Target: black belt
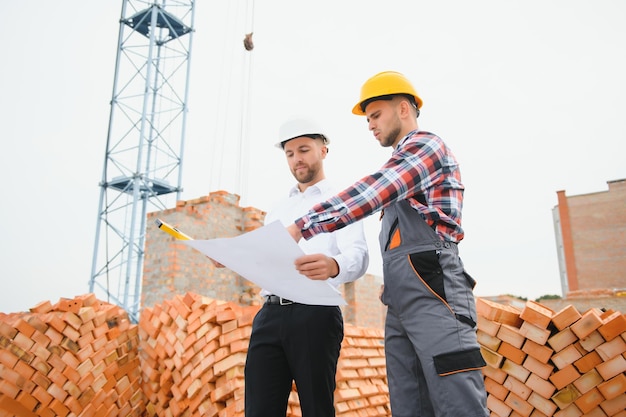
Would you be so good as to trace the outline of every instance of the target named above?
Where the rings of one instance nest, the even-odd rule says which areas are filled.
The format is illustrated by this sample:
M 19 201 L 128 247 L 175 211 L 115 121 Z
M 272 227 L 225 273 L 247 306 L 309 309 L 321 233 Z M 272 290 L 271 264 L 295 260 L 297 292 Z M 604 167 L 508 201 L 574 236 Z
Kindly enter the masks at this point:
M 267 296 L 266 297 L 266 304 L 275 305 L 287 305 L 298 304 L 288 299 L 280 297 L 276 295 L 269 295 Z

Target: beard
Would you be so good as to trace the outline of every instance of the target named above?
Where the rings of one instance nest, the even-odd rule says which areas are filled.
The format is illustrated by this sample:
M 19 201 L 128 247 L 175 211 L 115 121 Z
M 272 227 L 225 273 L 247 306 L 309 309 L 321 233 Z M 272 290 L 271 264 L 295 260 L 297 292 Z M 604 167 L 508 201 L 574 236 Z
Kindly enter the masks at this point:
M 397 140 L 398 140 L 401 133 L 401 125 L 399 119 L 396 117 L 395 123 L 391 127 L 389 133 L 381 137 L 380 142 L 381 146 L 385 147 L 389 147 L 394 145 Z
M 315 179 L 317 171 L 308 166 L 301 166 L 291 171 L 295 179 L 300 183 L 305 184 L 309 183 Z M 303 171 L 302 168 L 306 168 Z

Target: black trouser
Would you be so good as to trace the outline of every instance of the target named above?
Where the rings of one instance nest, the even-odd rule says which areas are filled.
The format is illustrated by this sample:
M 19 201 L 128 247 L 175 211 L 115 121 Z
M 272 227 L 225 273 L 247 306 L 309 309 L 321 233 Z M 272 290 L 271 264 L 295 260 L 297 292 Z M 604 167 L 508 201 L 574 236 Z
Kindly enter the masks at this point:
M 282 305 L 276 304 L 265 304 L 255 317 L 245 367 L 245 417 L 285 417 L 288 399 L 294 380 L 296 384 L 303 417 L 330 417 L 335 416 L 334 404 L 335 376 L 343 335 L 343 320 L 340 308 L 336 306 L 314 306 L 299 304 Z

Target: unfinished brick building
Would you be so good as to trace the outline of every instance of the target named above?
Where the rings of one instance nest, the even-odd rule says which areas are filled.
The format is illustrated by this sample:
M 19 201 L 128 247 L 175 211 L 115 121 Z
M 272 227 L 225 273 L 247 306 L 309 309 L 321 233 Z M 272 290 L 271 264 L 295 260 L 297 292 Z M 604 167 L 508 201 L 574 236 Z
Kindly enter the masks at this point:
M 577 306 L 582 309 L 603 304 L 609 308 L 623 309 L 626 305 L 626 178 L 607 182 L 609 190 L 567 197 L 563 190 L 557 192 L 558 205 L 553 208 L 553 214 L 561 281 L 562 291 L 567 303 L 578 302 Z M 552 307 L 561 307 L 552 303 Z

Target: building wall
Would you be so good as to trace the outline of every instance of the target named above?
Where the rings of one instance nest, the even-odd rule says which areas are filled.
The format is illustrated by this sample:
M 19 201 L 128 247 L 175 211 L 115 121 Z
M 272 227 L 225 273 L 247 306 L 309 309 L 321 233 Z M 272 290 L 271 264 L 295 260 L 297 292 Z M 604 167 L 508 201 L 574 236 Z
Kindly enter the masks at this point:
M 569 287 L 565 292 L 606 288 L 626 288 L 626 180 L 608 181 L 608 191 L 565 197 L 563 191 L 559 191 L 558 222 L 559 226 L 557 240 L 562 242 L 563 248 L 558 250 L 560 255 L 566 259 L 560 259 L 559 265 L 567 265 L 565 273 Z
M 258 295 L 260 288 L 227 268 L 216 268 L 207 257 L 156 227 L 155 220 L 160 219 L 195 239 L 210 239 L 236 236 L 255 229 L 263 225 L 265 212 L 251 207 L 245 208 L 239 207 L 239 196 L 221 190 L 196 199 L 178 202 L 175 208 L 148 214 L 141 298 L 141 309 L 159 304 L 177 294 L 192 292 L 215 299 L 234 302 L 243 305 L 257 305 L 263 301 Z M 381 279 L 372 275 L 367 274 L 355 282 L 342 286 L 342 292 L 348 304 L 342 308 L 345 322 L 356 326 L 383 329 L 385 309 L 378 297 Z

